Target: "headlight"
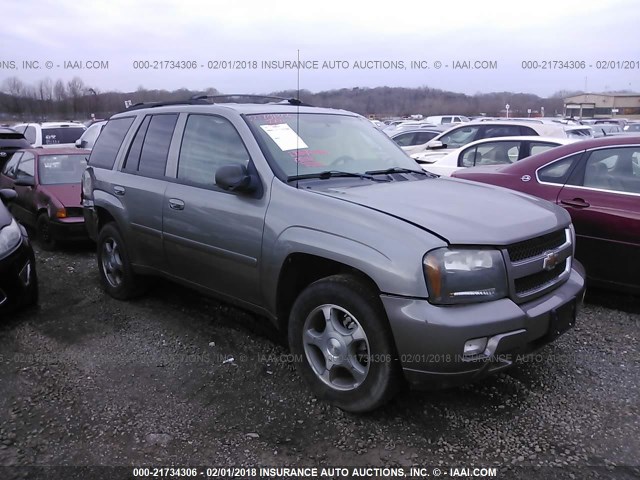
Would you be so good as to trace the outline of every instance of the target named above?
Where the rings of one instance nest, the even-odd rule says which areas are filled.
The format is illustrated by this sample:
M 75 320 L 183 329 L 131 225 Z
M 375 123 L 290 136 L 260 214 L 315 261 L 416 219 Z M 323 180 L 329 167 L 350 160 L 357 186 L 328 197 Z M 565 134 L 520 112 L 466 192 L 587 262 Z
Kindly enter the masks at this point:
M 0 230 L 0 257 L 5 255 L 16 247 L 20 243 L 22 235 L 19 227 L 15 220 L 12 219 L 11 223 Z
M 507 286 L 505 264 L 501 253 L 496 250 L 487 249 L 441 248 L 427 253 L 423 260 L 424 271 L 429 291 L 429 302 L 437 304 L 449 304 L 472 303 L 496 300 L 507 296 Z

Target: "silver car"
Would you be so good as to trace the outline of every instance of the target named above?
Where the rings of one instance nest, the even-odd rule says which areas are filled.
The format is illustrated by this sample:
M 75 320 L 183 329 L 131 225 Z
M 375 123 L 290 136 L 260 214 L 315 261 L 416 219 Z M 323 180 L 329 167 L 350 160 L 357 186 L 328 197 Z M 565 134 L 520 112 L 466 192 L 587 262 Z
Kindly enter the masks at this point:
M 256 312 L 285 332 L 299 371 L 317 396 L 353 413 L 371 410 L 390 400 L 404 380 L 414 385 L 448 386 L 468 382 L 510 366 L 520 353 L 538 349 L 572 327 L 584 289 L 584 271 L 574 257 L 575 235 L 567 212 L 551 203 L 488 186 L 428 174 L 364 117 L 345 111 L 304 106 L 295 100 L 267 104 L 209 103 L 205 97 L 181 103 L 142 105 L 113 116 L 97 139 L 83 178 L 83 201 L 86 224 L 97 245 L 98 266 L 103 287 L 112 297 L 124 300 L 143 293 L 148 275 L 159 275 Z

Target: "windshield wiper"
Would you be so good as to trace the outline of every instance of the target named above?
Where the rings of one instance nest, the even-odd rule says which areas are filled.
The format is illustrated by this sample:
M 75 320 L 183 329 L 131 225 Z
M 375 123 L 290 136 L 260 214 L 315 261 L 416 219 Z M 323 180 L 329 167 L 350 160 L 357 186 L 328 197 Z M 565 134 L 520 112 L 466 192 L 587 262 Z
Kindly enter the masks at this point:
M 299 175 L 297 175 L 287 177 L 287 182 L 298 180 L 311 179 L 319 179 L 324 180 L 332 178 L 341 177 L 353 177 L 375 181 L 379 182 L 382 181 L 387 182 L 390 180 L 386 179 L 377 178 L 371 175 L 370 172 L 360 173 L 349 172 L 333 170 Z
M 405 173 L 410 173 L 426 175 L 431 175 L 423 170 L 417 170 L 400 167 L 393 167 L 387 169 L 367 171 L 366 170 L 365 174 L 373 175 L 382 174 Z

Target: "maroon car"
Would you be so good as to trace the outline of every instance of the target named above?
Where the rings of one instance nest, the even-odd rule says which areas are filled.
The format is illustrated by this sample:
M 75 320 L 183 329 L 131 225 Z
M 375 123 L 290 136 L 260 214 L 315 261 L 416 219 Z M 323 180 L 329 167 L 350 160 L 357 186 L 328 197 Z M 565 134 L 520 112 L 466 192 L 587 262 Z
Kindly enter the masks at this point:
M 42 247 L 48 250 L 54 249 L 59 242 L 85 239 L 88 238 L 85 228 L 80 194 L 81 190 L 81 178 L 85 168 L 90 151 L 74 149 L 24 149 L 16 152 L 0 171 L 0 188 L 12 188 L 18 193 L 17 197 L 10 205 L 11 212 L 23 224 L 34 229 Z
M 502 186 L 537 196 L 560 205 L 567 209 L 571 215 L 577 236 L 576 257 L 584 264 L 591 284 L 632 292 L 640 294 L 640 137 L 626 136 L 614 136 L 578 142 L 552 149 L 506 166 L 476 167 L 454 172 L 454 177 Z

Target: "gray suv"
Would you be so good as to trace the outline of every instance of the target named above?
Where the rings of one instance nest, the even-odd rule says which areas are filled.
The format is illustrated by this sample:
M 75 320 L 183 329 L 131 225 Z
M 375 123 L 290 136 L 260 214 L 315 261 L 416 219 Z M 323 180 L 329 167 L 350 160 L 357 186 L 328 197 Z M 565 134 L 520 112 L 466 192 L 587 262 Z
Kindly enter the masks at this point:
M 199 98 L 177 104 L 138 105 L 111 118 L 95 144 L 83 180 L 83 201 L 86 224 L 97 245 L 98 268 L 105 290 L 116 299 L 127 299 L 143 293 L 148 275 L 159 275 L 261 314 L 286 333 L 300 373 L 317 395 L 348 411 L 361 412 L 373 409 L 390 399 L 405 380 L 414 385 L 446 387 L 477 379 L 510 366 L 520 353 L 538 349 L 571 327 L 584 291 L 584 270 L 573 257 L 575 237 L 568 212 L 550 203 L 500 188 L 428 174 L 364 117 L 346 111 L 309 107 L 294 100 L 264 104 L 215 103 Z

